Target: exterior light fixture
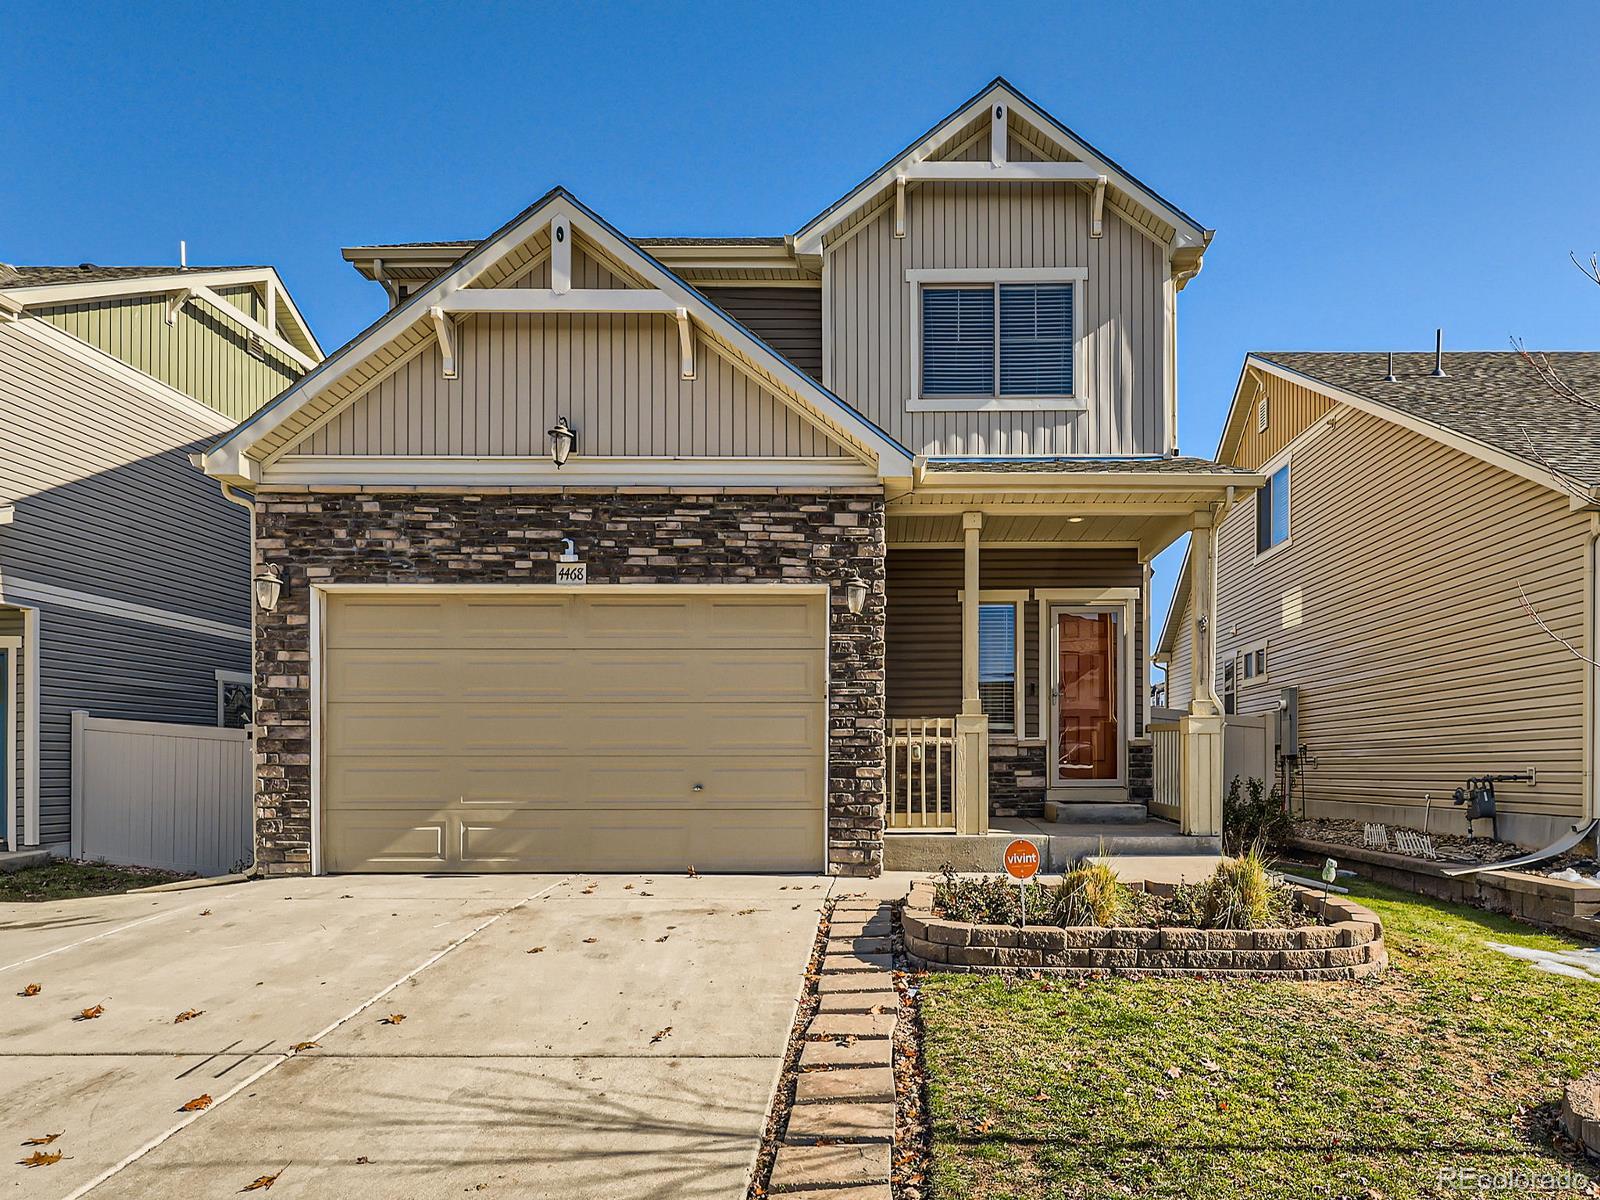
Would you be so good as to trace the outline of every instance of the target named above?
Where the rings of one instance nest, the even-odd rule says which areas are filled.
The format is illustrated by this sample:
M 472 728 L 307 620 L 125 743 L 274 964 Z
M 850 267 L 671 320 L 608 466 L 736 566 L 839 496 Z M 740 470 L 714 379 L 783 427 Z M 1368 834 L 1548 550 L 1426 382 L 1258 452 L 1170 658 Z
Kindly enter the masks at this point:
M 556 424 L 547 431 L 550 441 L 550 450 L 553 463 L 559 469 L 566 463 L 570 454 L 577 444 L 577 434 L 566 417 L 562 415 Z
M 846 599 L 849 611 L 853 615 L 860 615 L 864 608 L 869 591 L 867 583 L 859 577 L 853 577 L 845 582 Z
M 277 564 L 270 564 L 259 574 L 254 577 L 253 582 L 256 602 L 260 609 L 266 612 L 273 612 L 278 604 L 284 588 L 284 581 L 281 569 Z

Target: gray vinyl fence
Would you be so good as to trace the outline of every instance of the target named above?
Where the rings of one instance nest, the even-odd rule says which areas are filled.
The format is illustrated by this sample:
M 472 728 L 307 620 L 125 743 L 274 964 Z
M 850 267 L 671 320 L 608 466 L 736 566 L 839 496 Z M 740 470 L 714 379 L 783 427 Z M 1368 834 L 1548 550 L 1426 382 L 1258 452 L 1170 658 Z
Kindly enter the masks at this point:
M 1260 779 L 1269 792 L 1276 779 L 1275 755 L 1276 713 L 1226 716 L 1224 727 L 1224 789 L 1237 777 L 1246 782 L 1250 778 Z
M 72 714 L 72 853 L 74 857 L 207 875 L 227 873 L 251 857 L 251 805 L 250 748 L 246 732 L 240 729 L 98 718 L 78 710 Z

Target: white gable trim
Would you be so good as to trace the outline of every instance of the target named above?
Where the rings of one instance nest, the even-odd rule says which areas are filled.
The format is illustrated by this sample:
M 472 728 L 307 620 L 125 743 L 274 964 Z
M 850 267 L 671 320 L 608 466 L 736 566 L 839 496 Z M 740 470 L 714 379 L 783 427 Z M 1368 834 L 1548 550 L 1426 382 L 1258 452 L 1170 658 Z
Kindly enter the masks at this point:
M 800 398 L 828 433 L 830 423 L 871 453 L 880 476 L 908 477 L 913 456 L 902 446 L 749 333 L 565 192 L 558 190 L 529 209 L 459 261 L 456 267 L 422 288 L 204 454 L 204 469 L 214 477 L 254 482 L 260 471 L 247 452 L 304 406 L 404 330 L 429 317 L 431 309 L 480 304 L 467 290 L 480 275 L 528 239 L 537 228 L 560 221 L 582 233 L 593 245 L 656 286 L 640 293 L 675 314 L 679 307 L 714 339 L 749 357 Z M 579 302 L 531 291 L 516 303 L 552 306 Z M 500 303 L 500 289 L 481 289 L 485 305 Z

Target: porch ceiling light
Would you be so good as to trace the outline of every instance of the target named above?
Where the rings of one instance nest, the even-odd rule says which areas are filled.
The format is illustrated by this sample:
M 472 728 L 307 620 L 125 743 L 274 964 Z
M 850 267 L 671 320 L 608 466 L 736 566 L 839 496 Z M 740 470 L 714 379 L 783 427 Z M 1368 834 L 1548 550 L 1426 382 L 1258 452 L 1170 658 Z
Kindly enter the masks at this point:
M 256 602 L 260 609 L 266 612 L 274 612 L 282 595 L 284 584 L 281 568 L 275 564 L 271 564 L 253 578 L 253 583 Z
M 845 582 L 846 599 L 849 611 L 853 615 L 860 615 L 863 611 L 869 591 L 867 583 L 859 577 L 853 577 Z
M 1069 523 L 1082 523 L 1085 518 L 1081 516 L 1076 515 L 1074 516 L 1069 516 L 1067 519 Z
M 547 431 L 550 442 L 550 450 L 553 463 L 559 469 L 566 463 L 571 452 L 575 449 L 578 435 L 565 416 L 561 416 L 555 425 Z

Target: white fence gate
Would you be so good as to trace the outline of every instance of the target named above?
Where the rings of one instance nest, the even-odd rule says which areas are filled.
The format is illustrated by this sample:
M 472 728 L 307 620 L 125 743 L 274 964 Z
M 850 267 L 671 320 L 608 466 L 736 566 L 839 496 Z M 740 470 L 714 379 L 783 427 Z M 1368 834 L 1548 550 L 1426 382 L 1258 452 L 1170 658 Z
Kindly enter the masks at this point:
M 96 718 L 80 711 L 72 713 L 72 853 L 74 857 L 208 875 L 223 874 L 251 857 L 252 832 L 250 747 L 245 730 L 202 726 Z

